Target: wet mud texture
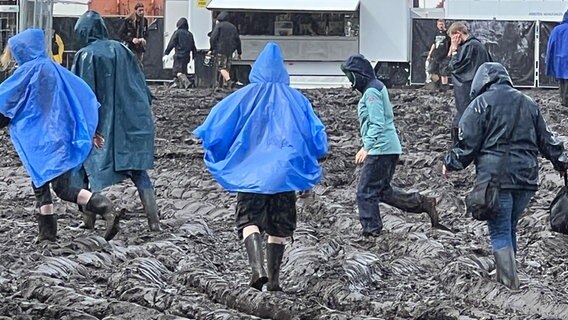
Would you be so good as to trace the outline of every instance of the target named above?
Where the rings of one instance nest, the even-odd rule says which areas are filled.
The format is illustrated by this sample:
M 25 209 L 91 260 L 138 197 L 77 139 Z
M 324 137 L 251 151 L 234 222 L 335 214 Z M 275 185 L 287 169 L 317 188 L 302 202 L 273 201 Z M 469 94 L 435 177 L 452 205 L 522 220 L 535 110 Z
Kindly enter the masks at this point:
M 391 90 L 397 125 L 404 148 L 394 180 L 395 185 L 438 197 L 441 220 L 456 233 L 431 229 L 426 214 L 409 214 L 381 204 L 385 227 L 381 237 L 371 240 L 361 239 L 355 200 L 358 167 L 353 163 L 359 144 L 356 112 L 357 94 L 347 89 L 305 91 L 329 131 L 330 153 L 323 161 L 325 176 L 311 198 L 298 200 L 299 220 L 294 243 L 287 247 L 282 272 L 284 293 L 259 292 L 247 287 L 249 272 L 244 247 L 237 241 L 233 215 L 236 197 L 226 193 L 213 181 L 203 165 L 201 145 L 189 134 L 207 115 L 211 107 L 229 93 L 204 90 L 167 90 L 162 87 L 153 87 L 156 98 L 154 109 L 157 129 L 156 148 L 156 168 L 151 173 L 155 183 L 164 231 L 149 234 L 142 206 L 132 183 L 119 184 L 106 191 L 122 214 L 121 231 L 110 243 L 103 240 L 104 222 L 99 220 L 95 231 L 79 229 L 79 214 L 75 206 L 56 201 L 56 210 L 59 215 L 59 239 L 57 243 L 33 244 L 37 231 L 30 181 L 15 154 L 5 131 L 0 135 L 0 319 L 276 319 L 568 319 L 568 237 L 551 232 L 546 209 L 563 182 L 548 163 L 542 160 L 541 187 L 519 225 L 519 244 L 518 267 L 522 284 L 521 292 L 511 292 L 493 281 L 495 272 L 485 225 L 466 216 L 462 197 L 472 185 L 473 169 L 444 179 L 440 174 L 441 159 L 448 146 L 453 100 L 450 93 L 434 93 L 419 89 Z M 567 134 L 566 111 L 559 105 L 556 91 L 526 91 L 540 104 L 551 129 Z

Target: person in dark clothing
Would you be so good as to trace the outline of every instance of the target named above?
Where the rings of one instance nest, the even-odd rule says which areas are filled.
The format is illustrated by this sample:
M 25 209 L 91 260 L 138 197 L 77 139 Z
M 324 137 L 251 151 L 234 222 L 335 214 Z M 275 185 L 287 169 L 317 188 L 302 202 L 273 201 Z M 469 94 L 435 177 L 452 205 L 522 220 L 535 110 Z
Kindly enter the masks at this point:
M 546 63 L 546 74 L 555 78 L 559 82 L 561 102 L 562 105 L 568 107 L 568 11 L 566 11 L 560 24 L 553 29 L 550 35 L 547 46 Z
M 134 8 L 135 11 L 126 18 L 122 27 L 120 37 L 131 51 L 136 54 L 139 64 L 143 67 L 143 58 L 147 43 L 148 31 L 148 20 L 144 16 L 144 5 L 141 3 L 137 3 Z
M 449 61 L 448 53 L 450 45 L 450 38 L 447 33 L 446 30 L 445 20 L 439 19 L 437 23 L 438 32 L 434 38 L 434 41 L 428 54 L 427 59 L 429 62 L 429 72 L 431 75 L 431 79 L 436 86 L 443 90 L 447 89 L 448 83 L 448 78 L 447 69 Z
M 240 38 L 236 27 L 228 21 L 228 12 L 221 12 L 217 17 L 217 22 L 210 36 L 210 53 L 215 53 L 219 70 L 219 71 L 223 79 L 223 86 L 232 86 L 233 82 L 230 77 L 231 60 L 235 51 L 237 51 L 239 61 L 241 59 L 242 51 Z
M 552 162 L 555 169 L 565 174 L 568 167 L 568 159 L 564 152 L 563 143 L 549 131 L 538 106 L 532 99 L 514 88 L 507 70 L 500 63 L 484 63 L 479 68 L 473 80 L 471 92 L 472 102 L 465 111 L 459 123 L 459 142 L 447 154 L 442 172 L 462 170 L 473 162 L 476 167 L 476 181 L 487 181 L 493 177 L 500 181 L 499 212 L 497 216 L 490 218 L 487 222 L 497 269 L 497 280 L 512 289 L 519 289 L 519 283 L 515 262 L 515 255 L 517 251 L 516 232 L 517 222 L 538 187 L 539 164 L 537 157 L 539 153 Z
M 176 79 L 180 82 L 177 86 L 186 88 L 189 87 L 189 81 L 187 77 L 187 67 L 192 57 L 195 59 L 197 51 L 193 35 L 189 30 L 189 27 L 187 19 L 182 17 L 177 21 L 177 29 L 173 34 L 169 42 L 164 54 L 169 55 L 172 50 L 175 49 L 173 66 L 174 84 Z
M 421 213 L 426 212 L 429 216 L 433 227 L 439 227 L 435 198 L 423 196 L 417 192 L 408 193 L 398 188 L 390 186 L 399 156 L 402 150 L 394 122 L 394 115 L 387 88 L 377 79 L 370 62 L 361 55 L 357 54 L 350 57 L 340 66 L 342 70 L 351 82 L 353 88 L 363 94 L 358 104 L 358 111 L 360 126 L 360 130 L 363 146 L 356 155 L 355 160 L 356 164 L 363 164 L 357 192 L 357 199 L 360 219 L 363 229 L 363 236 L 378 236 L 383 228 L 379 207 L 379 202 L 383 202 L 403 210 L 414 213 Z
M 454 22 L 447 31 L 452 40 L 448 54 L 451 58 L 448 67 L 451 72 L 454 91 L 455 102 L 457 111 L 453 121 L 451 134 L 453 143 L 457 143 L 457 131 L 458 125 L 463 113 L 471 101 L 470 94 L 473 79 L 477 70 L 483 63 L 492 61 L 490 55 L 481 42 L 470 34 L 466 26 L 463 22 Z

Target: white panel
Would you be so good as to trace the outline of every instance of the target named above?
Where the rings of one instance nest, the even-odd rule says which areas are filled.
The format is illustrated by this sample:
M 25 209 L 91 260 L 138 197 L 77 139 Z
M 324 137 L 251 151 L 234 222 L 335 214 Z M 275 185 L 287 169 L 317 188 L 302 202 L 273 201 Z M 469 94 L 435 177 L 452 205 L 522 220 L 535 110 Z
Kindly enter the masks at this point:
M 561 21 L 563 14 L 568 8 L 568 0 L 446 0 L 445 4 L 446 10 L 446 17 L 449 19 L 468 19 L 487 20 L 491 19 L 504 20 L 533 20 L 556 21 Z
M 56 16 L 63 16 L 67 17 L 80 16 L 88 10 L 88 4 L 81 4 L 77 2 L 73 2 L 69 3 L 54 3 L 53 11 L 53 15 Z
M 396 62 L 408 62 L 410 53 L 410 7 L 408 1 L 400 0 L 360 0 L 360 31 L 359 35 L 360 53 L 370 60 L 374 66 L 377 61 Z
M 232 11 L 247 10 L 282 11 L 321 11 L 352 12 L 356 10 L 360 0 L 322 0 L 318 1 L 312 0 L 241 0 L 237 1 L 233 0 L 211 0 L 207 6 L 208 9 L 213 10 L 234 10 Z M 382 3 L 383 1 L 373 0 Z
M 202 1 L 194 0 L 184 0 L 190 3 L 189 8 L 189 18 L 188 16 L 190 30 L 193 33 L 197 49 L 200 50 L 209 49 L 209 38 L 207 35 L 212 29 L 213 18 L 212 17 L 212 12 L 205 7 L 197 4 Z M 167 2 L 170 0 L 166 0 L 166 4 Z

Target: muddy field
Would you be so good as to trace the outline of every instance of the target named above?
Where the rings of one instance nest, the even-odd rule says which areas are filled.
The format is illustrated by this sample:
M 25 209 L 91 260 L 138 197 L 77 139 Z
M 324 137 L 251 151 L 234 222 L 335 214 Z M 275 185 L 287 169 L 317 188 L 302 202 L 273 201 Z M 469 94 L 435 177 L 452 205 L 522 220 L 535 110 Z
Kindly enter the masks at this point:
M 522 292 L 511 292 L 493 281 L 495 270 L 485 225 L 466 216 L 462 197 L 472 184 L 472 169 L 445 179 L 440 175 L 441 159 L 449 144 L 449 130 L 453 101 L 450 93 L 433 93 L 420 89 L 392 89 L 390 98 L 395 106 L 396 122 L 404 149 L 394 181 L 397 186 L 438 196 L 441 221 L 451 227 L 456 233 L 431 229 L 426 215 L 408 214 L 381 204 L 385 227 L 381 237 L 370 240 L 361 238 L 355 203 L 355 189 L 358 171 L 353 158 L 359 147 L 356 111 L 357 94 L 347 89 L 305 91 L 327 128 L 331 150 L 323 161 L 324 177 L 313 198 L 298 200 L 299 222 L 294 243 L 287 248 L 282 274 L 284 293 L 259 292 L 247 287 L 249 272 L 244 248 L 237 240 L 233 222 L 235 196 L 226 193 L 213 181 L 203 165 L 201 147 L 190 133 L 207 115 L 211 107 L 229 93 L 206 90 L 170 91 L 155 86 L 156 103 L 154 107 L 157 128 L 156 167 L 152 174 L 156 187 L 163 228 L 161 233 L 150 234 L 134 185 L 130 183 L 115 186 L 106 192 L 122 213 L 121 232 L 113 241 L 107 242 L 102 238 L 103 222 L 99 221 L 95 232 L 79 229 L 79 215 L 75 206 L 57 202 L 56 209 L 59 216 L 59 242 L 34 244 L 37 231 L 30 181 L 20 164 L 5 131 L 0 133 L 0 319 L 397 319 L 568 319 L 568 237 L 550 231 L 547 208 L 562 182 L 549 163 L 542 161 L 540 189 L 520 223 L 518 261 Z M 563 135 L 568 134 L 567 112 L 559 106 L 556 91 L 527 90 L 541 106 L 551 128 Z

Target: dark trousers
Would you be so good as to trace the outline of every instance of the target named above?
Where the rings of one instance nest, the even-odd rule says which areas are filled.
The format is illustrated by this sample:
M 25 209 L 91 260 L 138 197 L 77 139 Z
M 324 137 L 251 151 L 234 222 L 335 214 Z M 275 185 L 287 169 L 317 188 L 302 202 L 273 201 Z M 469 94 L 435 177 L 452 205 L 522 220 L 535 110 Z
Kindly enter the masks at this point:
M 452 128 L 459 128 L 459 122 L 463 114 L 471 101 L 470 94 L 472 82 L 458 83 L 454 82 L 453 91 L 454 89 L 454 94 L 456 109 L 456 114 L 453 121 Z
M 77 169 L 73 169 L 54 179 L 40 187 L 36 187 L 32 182 L 32 186 L 36 200 L 37 207 L 41 207 L 45 205 L 48 205 L 53 203 L 50 187 L 51 186 L 58 197 L 65 201 L 76 203 L 79 193 L 83 189 L 82 178 L 84 174 L 81 167 Z
M 363 164 L 357 192 L 357 200 L 359 212 L 359 217 L 363 228 L 363 232 L 368 233 L 380 232 L 383 226 L 379 206 L 379 201 L 408 212 L 417 213 L 423 212 L 422 196 L 418 192 L 408 193 L 398 188 L 390 186 L 394 174 L 399 155 L 368 155 Z
M 559 79 L 560 87 L 560 92 L 561 104 L 568 107 L 568 79 Z

